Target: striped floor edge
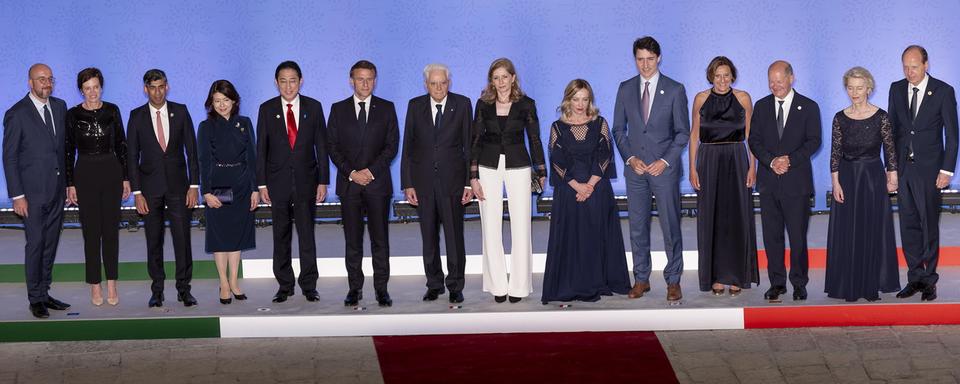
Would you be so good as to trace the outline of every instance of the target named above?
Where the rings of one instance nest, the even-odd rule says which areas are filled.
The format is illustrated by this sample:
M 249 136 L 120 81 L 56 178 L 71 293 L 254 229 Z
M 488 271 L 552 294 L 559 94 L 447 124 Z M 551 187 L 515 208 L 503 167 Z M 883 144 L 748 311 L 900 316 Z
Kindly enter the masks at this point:
M 390 260 L 391 276 L 420 276 L 424 274 L 422 256 L 392 256 Z M 243 258 L 241 263 L 240 277 L 253 278 L 273 278 L 272 259 Z M 59 263 L 54 266 L 54 282 L 84 282 L 85 265 L 81 263 Z M 343 257 L 323 257 L 317 259 L 318 269 L 320 277 L 347 277 Z M 121 262 L 119 268 L 120 280 L 149 280 L 145 262 Z M 0 283 L 11 283 L 24 282 L 24 264 L 0 264 Z M 212 260 L 195 260 L 193 264 L 193 279 L 218 279 L 216 267 Z M 940 247 L 939 267 L 960 266 L 960 247 L 955 246 Z M 826 249 L 816 248 L 808 250 L 809 260 L 809 268 L 826 268 Z M 482 274 L 482 255 L 466 255 L 466 274 Z M 684 270 L 698 270 L 699 256 L 697 250 L 684 250 L 683 255 Z M 662 271 L 666 264 L 666 254 L 662 251 L 653 251 L 651 257 L 651 265 L 653 271 Z M 535 252 L 532 256 L 532 273 L 543 273 L 547 254 Z M 758 267 L 762 269 L 766 268 L 767 262 L 766 253 L 762 250 L 758 250 Z M 370 257 L 364 257 L 363 262 L 363 269 L 368 276 L 372 276 L 372 262 Z M 174 274 L 175 266 L 173 261 L 165 261 L 165 269 L 169 277 Z M 902 250 L 898 249 L 899 267 L 905 267 Z M 628 269 L 632 269 L 632 252 L 626 252 Z M 295 273 L 299 273 L 299 263 L 292 263 Z M 789 267 L 789 252 L 784 258 Z M 442 265 L 446 265 L 444 256 L 442 256 Z
M 960 303 L 916 303 L 912 304 L 846 305 L 726 308 L 616 310 L 571 310 L 532 312 L 506 312 L 427 314 L 262 316 L 239 316 L 129 319 L 30 321 L 0 322 L 0 342 L 15 342 L 195 338 L 218 338 L 382 336 L 566 332 L 594 332 L 743 329 L 862 326 L 892 326 L 960 324 Z

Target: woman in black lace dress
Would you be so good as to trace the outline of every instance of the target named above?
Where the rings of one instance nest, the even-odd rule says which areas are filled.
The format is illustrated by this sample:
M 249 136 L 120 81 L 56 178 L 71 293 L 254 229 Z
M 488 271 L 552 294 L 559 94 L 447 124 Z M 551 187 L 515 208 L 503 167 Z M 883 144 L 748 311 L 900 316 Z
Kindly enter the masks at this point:
M 870 301 L 880 300 L 878 292 L 895 292 L 900 289 L 892 213 L 887 193 L 897 190 L 897 163 L 891 123 L 885 111 L 869 103 L 868 98 L 874 87 L 874 80 L 870 72 L 861 67 L 855 67 L 844 73 L 843 80 L 852 105 L 834 115 L 832 127 L 831 165 L 833 196 L 828 233 L 825 291 L 828 297 L 856 301 L 862 297 Z M 886 162 L 886 168 L 880 158 L 881 145 Z
M 92 305 L 99 306 L 103 304 L 101 266 L 106 275 L 108 292 L 106 301 L 111 305 L 117 305 L 119 300 L 117 291 L 120 206 L 130 193 L 130 186 L 127 176 L 127 149 L 120 112 L 116 105 L 101 100 L 103 81 L 102 72 L 96 68 L 87 68 L 78 73 L 77 85 L 84 98 L 83 102 L 70 109 L 66 116 L 66 147 L 65 172 L 67 183 L 67 203 L 78 206 L 84 244 L 86 282 L 90 284 Z
M 731 87 L 736 78 L 736 68 L 728 58 L 719 55 L 712 60 L 707 69 L 707 78 L 713 88 L 698 93 L 694 100 L 689 150 L 690 166 L 690 183 L 697 191 L 697 218 L 699 286 L 701 291 L 711 290 L 715 296 L 723 295 L 726 287 L 732 297 L 740 294 L 741 290 L 759 282 L 754 213 L 751 193 L 755 180 L 755 160 L 746 147 L 746 140 L 749 135 L 752 104 L 748 93 Z

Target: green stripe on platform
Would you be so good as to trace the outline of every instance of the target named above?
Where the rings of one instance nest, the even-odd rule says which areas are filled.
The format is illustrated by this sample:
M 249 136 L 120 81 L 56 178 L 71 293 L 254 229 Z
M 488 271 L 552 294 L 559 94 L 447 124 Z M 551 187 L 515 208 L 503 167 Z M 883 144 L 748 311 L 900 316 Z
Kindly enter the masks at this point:
M 85 264 L 81 263 L 54 264 L 53 278 L 54 282 L 85 282 Z M 119 280 L 131 281 L 142 280 L 149 280 L 146 262 L 120 262 L 119 267 Z M 0 283 L 21 283 L 25 282 L 24 264 L 1 264 L 0 269 Z M 193 260 L 193 279 L 218 279 L 218 275 L 214 261 L 210 260 Z M 164 266 L 167 279 L 173 279 L 175 275 L 175 261 L 165 261 Z M 239 277 L 243 278 L 242 262 L 238 272 Z
M 197 318 L 124 319 L 120 320 L 61 320 L 51 321 L 43 320 L 16 322 L 0 322 L 0 342 L 74 341 L 89 340 L 157 339 L 184 338 L 220 338 L 220 318 L 214 317 Z

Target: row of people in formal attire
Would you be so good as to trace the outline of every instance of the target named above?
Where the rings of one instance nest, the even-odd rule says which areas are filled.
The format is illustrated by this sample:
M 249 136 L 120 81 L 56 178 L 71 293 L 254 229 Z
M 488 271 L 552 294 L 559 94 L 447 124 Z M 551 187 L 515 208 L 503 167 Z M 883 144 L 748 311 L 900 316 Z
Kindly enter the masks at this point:
M 70 306 L 48 295 L 64 202 L 79 205 L 92 304 L 103 305 L 101 265 L 107 280 L 106 302 L 117 305 L 119 202 L 132 194 L 144 220 L 151 289 L 150 308 L 163 306 L 163 223 L 168 220 L 173 241 L 178 299 L 188 307 L 198 303 L 191 293 L 192 264 L 188 210 L 203 196 L 207 226 L 204 250 L 214 256 L 220 278 L 220 303 L 246 299 L 237 280 L 241 252 L 255 247 L 253 211 L 260 201 L 272 205 L 274 274 L 280 286 L 272 301 L 286 302 L 298 284 L 307 301 L 318 301 L 314 208 L 326 198 L 330 160 L 337 170 L 337 193 L 341 202 L 348 287 L 344 305 L 358 305 L 362 298 L 363 227 L 370 233 L 376 302 L 390 307 L 388 212 L 393 189 L 390 165 L 399 152 L 399 127 L 393 102 L 374 96 L 376 65 L 361 59 L 349 71 L 353 95 L 332 105 L 327 120 L 319 101 L 300 94 L 303 74 L 295 61 L 281 62 L 274 75 L 280 95 L 260 105 L 256 126 L 239 112 L 240 96 L 227 79 L 212 83 L 205 104 L 208 114 L 195 133 L 187 107 L 167 100 L 167 77 L 161 70 L 148 70 L 143 80 L 148 103 L 131 111 L 125 138 L 119 107 L 101 100 L 103 76 L 95 67 L 80 72 L 76 83 L 85 101 L 70 110 L 52 94 L 54 79 L 48 65 L 36 64 L 29 70 L 30 93 L 5 114 L 4 167 L 16 213 L 25 218 L 27 289 L 34 316 Z M 690 114 L 684 86 L 659 72 L 660 44 L 650 36 L 635 40 L 633 48 L 638 75 L 619 84 L 612 128 L 599 113 L 590 83 L 578 78 L 567 85 L 547 145 L 554 196 L 542 301 L 594 300 L 617 292 L 637 299 L 650 290 L 650 199 L 655 198 L 668 261 L 663 272 L 669 302 L 681 300 L 682 250 L 679 205 L 680 155 L 689 143 L 689 182 L 698 192 L 699 290 L 735 296 L 759 281 L 751 190 L 757 183 L 770 283 L 766 299 L 777 300 L 791 281 L 795 301 L 807 298 L 806 235 L 813 187 L 810 157 L 821 146 L 819 105 L 793 90 L 793 68 L 785 60 L 772 63 L 768 71 L 771 94 L 752 105 L 749 93 L 731 88 L 738 74 L 732 61 L 720 55 L 710 62 L 705 75 L 712 87 L 696 95 Z M 513 62 L 502 57 L 490 64 L 486 86 L 472 112 L 469 98 L 450 92 L 450 69 L 440 64 L 430 64 L 423 71 L 426 95 L 409 100 L 401 156 L 401 186 L 406 199 L 418 208 L 427 285 L 423 300 L 433 301 L 448 290 L 450 303 L 463 302 L 465 256 L 462 207 L 476 197 L 480 204 L 483 246 L 483 288 L 498 302 L 518 302 L 533 292 L 531 271 L 530 194 L 546 182 L 548 174 L 535 102 L 522 91 Z M 888 193 L 900 189 L 900 218 L 909 283 L 897 296 L 906 297 L 922 291 L 924 300 L 935 299 L 939 189 L 949 184 L 956 158 L 956 101 L 951 87 L 926 75 L 927 57 L 924 48 L 911 45 L 902 56 L 906 79 L 891 86 L 890 114 L 868 103 L 875 81 L 866 69 L 854 67 L 842 79 L 852 104 L 834 117 L 831 162 L 834 195 L 828 239 L 827 296 L 854 300 L 900 289 Z M 631 287 L 617 209 L 609 179 L 615 178 L 614 145 L 625 160 L 634 283 Z M 502 240 L 503 190 L 512 216 L 510 274 Z M 293 274 L 291 245 L 294 226 L 297 232 L 300 275 Z M 448 274 L 444 276 L 438 244 L 443 226 Z M 790 239 L 790 274 L 786 270 L 784 229 Z M 879 160 L 882 145 L 887 165 Z

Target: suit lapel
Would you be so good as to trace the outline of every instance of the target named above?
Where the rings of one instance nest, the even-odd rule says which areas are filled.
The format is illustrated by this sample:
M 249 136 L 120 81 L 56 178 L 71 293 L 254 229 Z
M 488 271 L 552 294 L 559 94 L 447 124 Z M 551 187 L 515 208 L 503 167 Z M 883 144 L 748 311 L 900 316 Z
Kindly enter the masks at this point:
M 168 102 L 167 110 L 169 126 L 168 128 L 169 136 L 165 139 L 167 139 L 167 143 L 166 147 L 168 151 L 177 143 L 181 134 L 180 129 L 183 124 L 179 124 L 179 123 L 183 116 L 177 110 L 176 112 L 171 108 L 171 104 Z
M 664 77 L 661 73 L 656 89 L 653 91 L 656 94 L 650 96 L 653 97 L 653 101 L 651 105 L 647 123 L 653 120 L 654 116 L 656 116 L 657 112 L 664 103 L 665 95 L 664 87 L 665 83 L 664 81 Z
M 28 111 L 32 111 L 33 119 L 38 126 L 45 130 L 48 137 L 56 144 L 56 138 L 53 132 L 47 127 L 39 110 L 37 110 L 32 100 L 28 94 L 25 98 L 28 107 Z M 56 122 L 56 115 L 53 109 L 51 98 L 48 98 L 47 104 L 51 114 L 51 118 Z M 64 129 L 65 127 L 54 127 L 57 132 Z
M 932 77 L 930 77 L 924 94 L 923 99 L 918 109 L 917 116 L 913 121 L 916 122 L 921 121 L 921 119 L 926 117 L 931 109 L 930 102 L 934 97 L 939 95 L 938 84 Z M 915 125 L 915 127 L 921 127 L 924 125 Z

